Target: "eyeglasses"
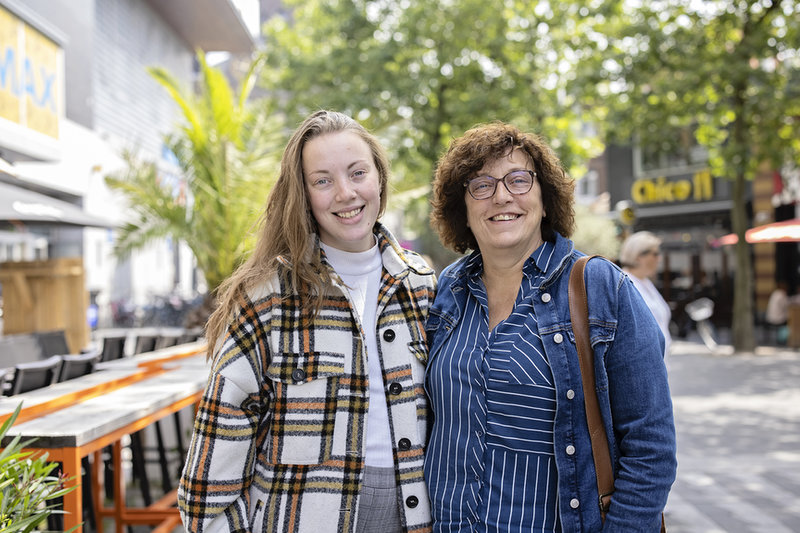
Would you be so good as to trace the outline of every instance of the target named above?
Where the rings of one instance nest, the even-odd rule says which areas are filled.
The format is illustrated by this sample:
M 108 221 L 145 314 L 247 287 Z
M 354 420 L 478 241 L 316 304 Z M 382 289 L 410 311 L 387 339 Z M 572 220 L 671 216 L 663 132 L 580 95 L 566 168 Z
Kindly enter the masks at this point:
M 476 200 L 481 200 L 491 198 L 496 192 L 497 183 L 502 181 L 510 194 L 517 195 L 524 194 L 531 190 L 533 182 L 537 175 L 535 171 L 529 170 L 513 170 L 500 179 L 489 176 L 479 176 L 464 183 L 470 195 Z

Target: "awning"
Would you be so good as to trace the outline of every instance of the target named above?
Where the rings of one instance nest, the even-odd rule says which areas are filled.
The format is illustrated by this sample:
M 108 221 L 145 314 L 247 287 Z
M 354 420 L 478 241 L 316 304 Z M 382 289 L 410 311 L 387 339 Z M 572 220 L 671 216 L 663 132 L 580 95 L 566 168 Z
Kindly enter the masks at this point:
M 752 228 L 746 231 L 745 238 L 748 243 L 789 242 L 800 242 L 800 218 L 796 218 L 789 220 L 776 222 Z M 711 244 L 715 247 L 734 244 L 738 242 L 738 236 L 733 232 L 713 241 Z
M 114 227 L 115 223 L 85 212 L 79 207 L 68 202 L 4 182 L 0 182 L 0 222 L 17 221 L 27 224 L 52 225 L 65 225 L 99 227 Z

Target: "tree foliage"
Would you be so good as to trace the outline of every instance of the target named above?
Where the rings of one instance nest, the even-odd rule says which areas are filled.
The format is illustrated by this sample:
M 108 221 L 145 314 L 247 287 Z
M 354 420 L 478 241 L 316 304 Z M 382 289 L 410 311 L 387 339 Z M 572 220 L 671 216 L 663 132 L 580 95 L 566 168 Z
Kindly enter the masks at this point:
M 792 0 L 719 0 L 700 2 L 658 0 L 640 3 L 597 29 L 609 40 L 596 75 L 599 99 L 608 105 L 607 130 L 609 139 L 628 141 L 634 138 L 643 146 L 656 145 L 668 151 L 676 148 L 682 133 L 689 131 L 708 152 L 712 174 L 733 180 L 732 225 L 739 238 L 736 251 L 736 280 L 734 302 L 733 343 L 736 350 L 751 350 L 754 346 L 752 295 L 752 265 L 744 234 L 747 227 L 746 180 L 754 178 L 759 165 L 767 164 L 779 169 L 784 163 L 800 161 L 800 95 L 798 69 L 800 65 L 800 7 Z
M 202 76 L 196 91 L 184 87 L 166 70 L 159 68 L 148 69 L 153 78 L 170 94 L 182 113 L 182 124 L 165 138 L 165 144 L 176 157 L 180 175 L 174 178 L 160 170 L 155 162 L 142 160 L 132 153 L 124 155 L 130 166 L 124 174 L 105 178 L 109 187 L 123 194 L 130 206 L 134 217 L 119 230 L 116 248 L 118 255 L 124 256 L 156 239 L 168 236 L 186 243 L 194 254 L 199 269 L 204 275 L 211 292 L 240 264 L 252 244 L 251 230 L 264 205 L 267 194 L 277 173 L 278 149 L 284 138 L 279 116 L 268 108 L 248 105 L 248 98 L 254 86 L 256 73 L 263 63 L 263 56 L 254 60 L 237 96 L 221 71 L 207 65 L 203 52 L 197 52 Z
M 259 83 L 274 94 L 281 94 L 283 108 L 296 119 L 317 108 L 332 108 L 349 113 L 379 135 L 391 152 L 395 177 L 393 184 L 398 191 L 418 191 L 423 205 L 406 204 L 408 215 L 416 215 L 418 229 L 424 237 L 427 226 L 427 192 L 436 159 L 452 139 L 479 122 L 505 120 L 546 137 L 570 169 L 580 176 L 582 163 L 602 149 L 592 134 L 581 127 L 592 110 L 578 105 L 575 71 L 579 59 L 593 51 L 596 41 L 580 38 L 593 20 L 581 1 L 543 2 L 534 5 L 524 1 L 487 2 L 483 0 L 440 1 L 288 0 L 283 3 L 293 12 L 290 20 L 276 16 L 264 27 L 268 66 L 263 72 Z

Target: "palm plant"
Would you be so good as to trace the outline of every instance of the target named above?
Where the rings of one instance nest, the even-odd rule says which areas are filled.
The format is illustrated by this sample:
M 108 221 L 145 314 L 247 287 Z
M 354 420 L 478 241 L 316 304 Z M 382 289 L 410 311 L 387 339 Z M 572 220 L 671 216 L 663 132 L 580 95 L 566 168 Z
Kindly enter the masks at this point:
M 186 188 L 185 194 L 161 176 L 155 163 L 139 160 L 131 153 L 124 154 L 129 168 L 120 175 L 105 177 L 108 186 L 126 196 L 134 217 L 119 230 L 116 246 L 116 255 L 123 257 L 157 239 L 167 237 L 185 242 L 191 250 L 211 292 L 238 266 L 250 248 L 252 237 L 250 233 L 273 182 L 283 130 L 278 118 L 264 106 L 257 108 L 248 105 L 248 99 L 254 86 L 257 73 L 264 61 L 262 55 L 254 60 L 242 82 L 238 96 L 234 96 L 230 85 L 221 71 L 208 65 L 202 52 L 197 53 L 202 75 L 196 92 L 188 91 L 164 68 L 148 68 L 149 72 L 158 83 L 167 90 L 182 112 L 183 123 L 176 132 L 166 136 L 165 143 L 176 156 Z
M 32 444 L 32 440 L 22 442 L 18 434 L 0 451 L 0 533 L 25 533 L 33 531 L 52 514 L 64 512 L 58 508 L 58 499 L 74 489 L 74 487 L 65 488 L 63 477 L 53 474 L 59 463 L 48 461 L 48 454 L 39 454 L 22 450 Z M 21 404 L 19 404 L 12 415 L 0 426 L 0 442 L 4 439 L 20 413 Z

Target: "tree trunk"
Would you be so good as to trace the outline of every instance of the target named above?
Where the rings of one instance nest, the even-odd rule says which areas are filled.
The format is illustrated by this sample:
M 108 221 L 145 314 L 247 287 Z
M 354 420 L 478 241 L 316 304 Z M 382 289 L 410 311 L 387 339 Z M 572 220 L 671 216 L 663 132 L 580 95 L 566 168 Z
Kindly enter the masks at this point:
M 735 247 L 736 267 L 734 287 L 732 337 L 734 352 L 752 352 L 755 347 L 753 300 L 753 269 L 749 244 L 745 241 L 745 232 L 747 228 L 747 217 L 745 207 L 745 189 L 746 182 L 743 169 L 737 172 L 733 190 L 733 205 L 731 209 L 732 226 L 739 239 Z

